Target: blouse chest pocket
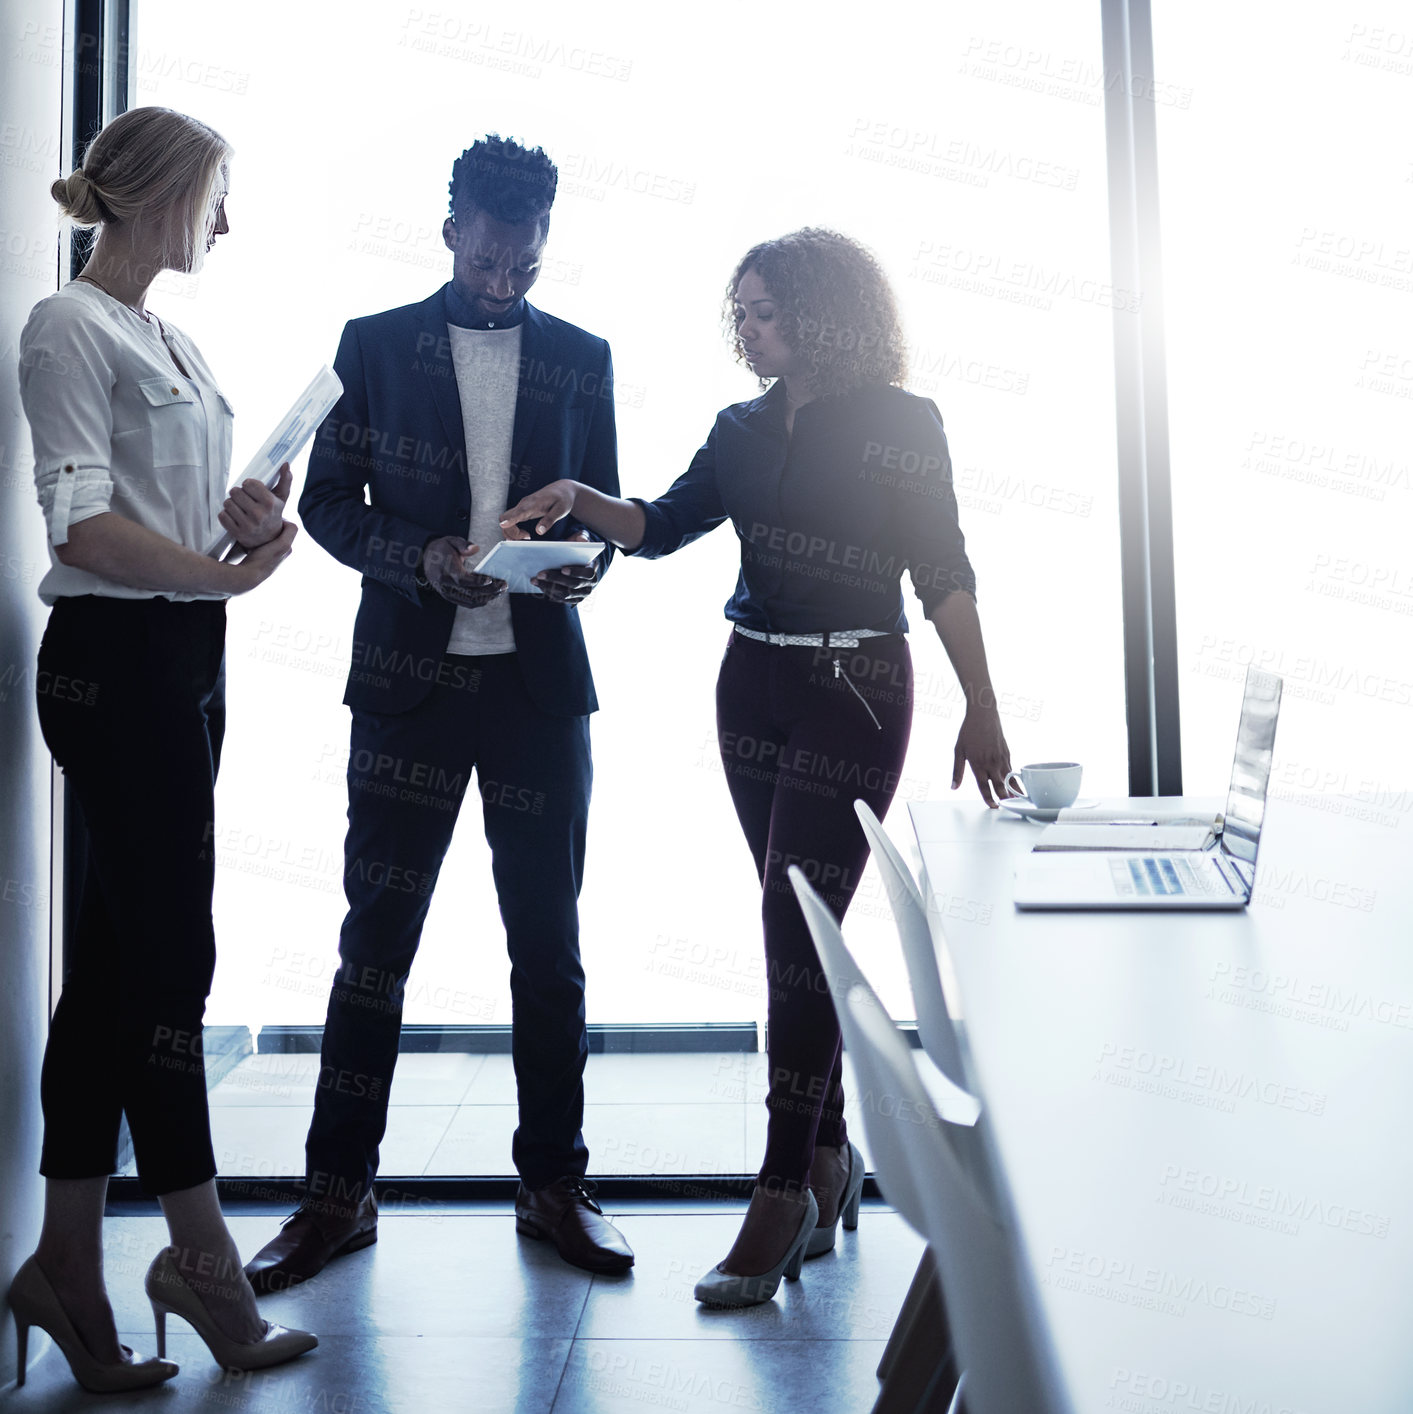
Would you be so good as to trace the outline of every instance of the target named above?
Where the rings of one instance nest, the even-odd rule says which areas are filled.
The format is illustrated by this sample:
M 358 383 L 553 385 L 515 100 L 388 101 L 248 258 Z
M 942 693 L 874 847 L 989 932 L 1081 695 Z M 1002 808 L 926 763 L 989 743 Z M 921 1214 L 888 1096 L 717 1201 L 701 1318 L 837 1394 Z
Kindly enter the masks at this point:
M 139 385 L 145 399 L 152 444 L 152 463 L 155 468 L 175 466 L 199 466 L 205 461 L 205 419 L 200 401 L 193 391 L 166 377 L 142 379 Z
M 222 488 L 222 496 L 224 500 L 224 484 L 229 475 L 232 449 L 234 410 L 224 394 L 216 390 L 215 397 L 218 421 L 216 445 L 218 449 L 217 463 L 209 469 Z

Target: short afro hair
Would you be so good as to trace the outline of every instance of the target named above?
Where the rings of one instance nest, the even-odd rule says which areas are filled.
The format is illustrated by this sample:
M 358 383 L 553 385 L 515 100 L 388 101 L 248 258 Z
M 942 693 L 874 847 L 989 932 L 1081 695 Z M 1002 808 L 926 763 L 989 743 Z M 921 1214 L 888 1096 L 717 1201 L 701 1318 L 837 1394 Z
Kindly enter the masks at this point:
M 454 218 L 459 208 L 474 205 L 505 224 L 547 223 L 557 189 L 558 169 L 541 147 L 529 148 L 493 133 L 473 143 L 454 163 L 450 187 L 450 212 Z

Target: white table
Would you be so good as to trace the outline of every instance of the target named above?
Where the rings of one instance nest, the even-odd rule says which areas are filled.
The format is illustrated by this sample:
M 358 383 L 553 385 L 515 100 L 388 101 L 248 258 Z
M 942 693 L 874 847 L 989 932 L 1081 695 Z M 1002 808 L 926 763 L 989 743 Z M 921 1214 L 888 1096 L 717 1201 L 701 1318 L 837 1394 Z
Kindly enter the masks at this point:
M 1261 844 L 1255 900 L 1244 914 L 1018 913 L 1011 902 L 1012 873 L 1039 827 L 962 798 L 910 805 L 940 957 L 972 1080 L 986 1109 L 1023 1249 L 1076 1411 L 1139 1414 L 1409 1414 L 1413 1409 L 1413 814 L 1393 827 L 1286 800 L 1271 803 Z

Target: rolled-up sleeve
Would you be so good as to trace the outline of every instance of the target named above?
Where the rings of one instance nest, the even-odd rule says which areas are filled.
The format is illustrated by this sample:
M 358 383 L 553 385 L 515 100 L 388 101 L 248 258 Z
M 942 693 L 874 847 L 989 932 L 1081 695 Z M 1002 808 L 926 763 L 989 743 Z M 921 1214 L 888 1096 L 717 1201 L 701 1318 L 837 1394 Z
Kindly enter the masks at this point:
M 631 497 L 645 512 L 644 540 L 630 553 L 646 558 L 657 558 L 672 553 L 719 526 L 728 518 L 720 494 L 716 469 L 715 426 L 705 442 L 695 455 L 688 469 L 663 495 L 652 501 Z
M 22 405 L 31 429 L 36 489 L 52 546 L 66 544 L 71 526 L 109 510 L 113 493 L 111 471 L 112 393 L 115 377 L 110 361 L 90 327 L 67 309 L 48 303 L 39 305 L 21 334 L 19 378 Z
M 940 414 L 932 401 L 923 399 L 919 422 L 913 433 L 923 474 L 900 484 L 897 497 L 898 529 L 907 554 L 910 579 L 929 619 L 950 592 L 961 591 L 976 596 L 976 578 L 965 550 L 965 540 L 960 527 L 949 452 Z

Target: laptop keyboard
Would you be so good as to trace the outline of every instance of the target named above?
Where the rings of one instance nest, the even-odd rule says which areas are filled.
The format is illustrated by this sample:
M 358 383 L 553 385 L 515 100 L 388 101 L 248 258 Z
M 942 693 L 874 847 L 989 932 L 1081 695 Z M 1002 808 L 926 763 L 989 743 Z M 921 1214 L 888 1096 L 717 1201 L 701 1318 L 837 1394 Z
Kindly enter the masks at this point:
M 1231 897 L 1231 887 L 1209 876 L 1207 871 L 1194 871 L 1184 859 L 1167 856 L 1150 856 L 1110 860 L 1110 866 L 1114 884 L 1119 895 L 1127 897 L 1190 896 L 1214 896 Z

